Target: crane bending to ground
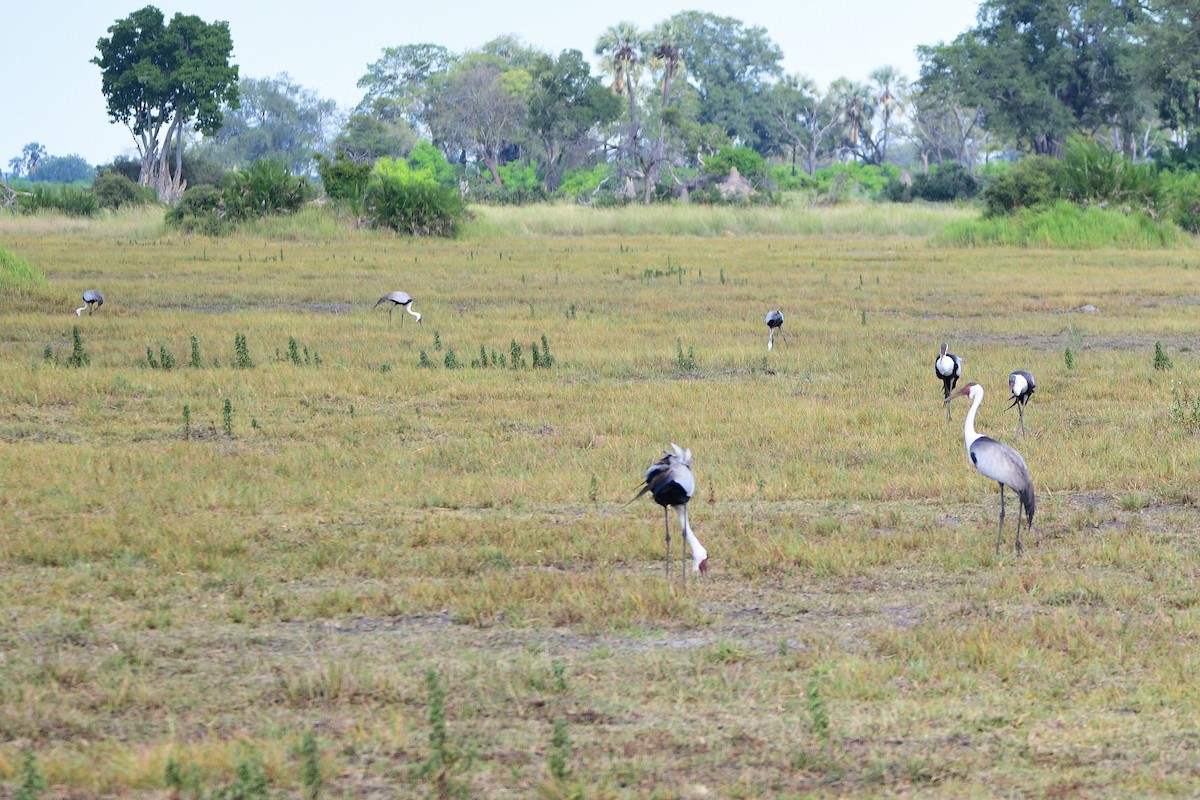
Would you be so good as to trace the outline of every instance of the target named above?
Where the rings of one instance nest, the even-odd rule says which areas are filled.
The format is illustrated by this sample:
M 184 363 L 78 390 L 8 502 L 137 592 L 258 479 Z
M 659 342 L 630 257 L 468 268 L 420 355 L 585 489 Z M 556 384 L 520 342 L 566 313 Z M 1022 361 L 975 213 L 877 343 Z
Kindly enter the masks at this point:
M 86 308 L 90 316 L 94 312 L 95 308 L 102 306 L 104 302 L 104 297 L 98 290 L 90 289 L 83 292 L 82 297 L 85 304 L 74 311 L 80 317 Z
M 1023 422 L 1023 410 L 1036 390 L 1036 386 L 1033 376 L 1025 370 L 1018 370 L 1011 373 L 1009 377 L 1010 398 L 1012 402 L 1006 411 L 1016 405 L 1019 413 L 1019 433 L 1025 433 Z
M 948 344 L 942 342 L 939 355 L 935 360 L 935 374 L 943 381 L 944 399 L 949 399 L 954 388 L 962 373 L 962 360 L 957 356 L 948 352 Z M 947 421 L 951 419 L 949 403 L 945 404 Z
M 964 439 L 968 455 L 972 463 L 981 474 L 997 482 L 1000 487 L 1001 508 L 996 550 L 998 555 L 1002 538 L 1005 513 L 1005 501 L 1004 492 L 1006 485 L 1018 496 L 1021 507 L 1018 511 L 1015 547 L 1017 554 L 1023 553 L 1021 538 L 1021 508 L 1027 515 L 1029 528 L 1031 528 L 1036 506 L 1036 500 L 1031 477 L 1022 456 L 1013 448 L 976 432 L 974 425 L 976 414 L 984 396 L 984 388 L 979 384 L 971 381 L 964 388 L 945 400 L 947 406 L 954 396 L 967 396 L 972 401 L 964 423 Z
M 421 314 L 413 310 L 412 306 L 413 300 L 412 296 L 405 292 L 401 291 L 393 291 L 380 298 L 375 305 L 375 309 L 384 302 L 389 302 L 392 304 L 389 308 L 389 320 L 396 306 L 403 306 L 408 313 L 416 317 L 418 323 L 421 323 Z
M 767 347 L 768 351 L 771 351 L 773 347 L 773 339 L 777 329 L 782 339 L 787 340 L 781 329 L 785 318 L 780 310 L 775 310 L 768 313 L 765 318 L 766 324 L 769 329 L 769 335 Z
M 693 571 L 706 575 L 708 567 L 707 552 L 693 532 L 688 522 L 687 505 L 695 490 L 695 480 L 691 470 L 692 455 L 690 450 L 681 450 L 678 445 L 671 443 L 672 451 L 667 451 L 662 459 L 656 462 L 647 469 L 643 488 L 628 502 L 632 502 L 649 491 L 655 502 L 664 508 L 666 551 L 666 576 L 670 576 L 670 550 L 669 507 L 675 507 L 687 546 L 691 549 Z M 687 550 L 681 546 L 684 561 L 683 578 L 686 585 L 687 569 Z

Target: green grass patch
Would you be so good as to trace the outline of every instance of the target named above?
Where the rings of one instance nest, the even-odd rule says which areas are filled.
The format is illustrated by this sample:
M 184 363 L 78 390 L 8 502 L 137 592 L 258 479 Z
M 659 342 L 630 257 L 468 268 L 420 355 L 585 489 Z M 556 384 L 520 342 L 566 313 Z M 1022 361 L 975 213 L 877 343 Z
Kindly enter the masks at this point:
M 47 288 L 49 284 L 42 270 L 27 260 L 0 246 L 0 291 L 23 293 Z
M 968 247 L 1006 246 L 1033 248 L 1089 249 L 1112 248 L 1154 249 L 1183 247 L 1189 242 L 1188 237 L 1173 223 L 1152 220 L 1144 214 L 1060 202 L 1051 206 L 1016 212 L 1012 215 L 952 221 L 932 239 L 935 243 L 945 246 Z

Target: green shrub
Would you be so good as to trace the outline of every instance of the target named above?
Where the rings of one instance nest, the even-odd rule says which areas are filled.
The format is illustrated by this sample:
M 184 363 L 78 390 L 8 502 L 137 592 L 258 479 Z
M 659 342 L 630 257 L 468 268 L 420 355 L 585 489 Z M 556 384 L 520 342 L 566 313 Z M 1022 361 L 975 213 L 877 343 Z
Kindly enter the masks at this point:
M 178 204 L 167 211 L 164 218 L 167 223 L 186 232 L 217 236 L 227 232 L 232 224 L 227 213 L 224 193 L 215 186 L 201 186 L 187 189 L 182 195 Z
M 1089 138 L 1074 136 L 1068 143 L 1057 176 L 1060 196 L 1080 205 L 1111 206 L 1126 210 L 1138 210 L 1154 215 L 1160 205 L 1161 183 L 1156 168 L 1151 164 L 1133 162 L 1110 148 Z
M 587 197 L 597 190 L 601 185 L 612 173 L 612 169 L 607 163 L 602 163 L 589 168 L 581 168 L 565 172 L 557 191 L 560 196 L 570 198 Z
M 960 163 L 953 162 L 932 167 L 928 172 L 920 173 L 913 177 L 911 189 L 914 198 L 934 202 L 948 202 L 971 199 L 978 193 L 979 183 Z
M 457 170 L 446 160 L 440 149 L 429 142 L 423 141 L 415 145 L 406 159 L 413 169 L 428 174 L 440 185 L 450 187 L 457 187 Z
M 127 206 L 139 206 L 156 202 L 157 196 L 153 189 L 140 186 L 133 180 L 118 172 L 110 170 L 101 173 L 92 183 L 92 191 L 101 207 L 112 210 Z
M 984 187 L 981 195 L 985 205 L 985 216 L 993 217 L 1010 214 L 1017 210 L 1049 205 L 1059 198 L 1058 185 L 1058 175 L 1061 165 L 1057 159 L 1047 156 L 1036 155 L 1025 157 L 997 172 Z
M 372 171 L 372 166 L 368 163 L 355 161 L 343 151 L 336 154 L 333 160 L 321 154 L 316 155 L 317 167 L 324 191 L 332 200 L 351 203 L 360 202 L 365 196 L 367 187 Z
M 312 196 L 307 177 L 291 175 L 283 161 L 268 159 L 256 160 L 248 169 L 228 173 L 222 181 L 227 212 L 232 216 L 247 219 L 295 212 Z
M 455 189 L 444 187 L 431 180 L 405 180 L 399 177 L 375 174 L 367 188 L 366 211 L 377 226 L 389 228 L 403 234 L 418 236 L 455 236 L 468 215 L 465 204 Z
M 761 180 L 767 173 L 765 160 L 761 155 L 751 148 L 743 146 L 731 147 L 727 146 L 720 149 L 717 154 L 707 159 L 704 163 L 704 172 L 709 175 L 726 176 L 730 174 L 731 170 L 735 167 L 742 176 L 752 181 Z
M 1164 216 L 1189 233 L 1200 233 L 1200 173 L 1193 172 L 1183 173 L 1162 172 L 1160 176 L 1162 183 L 1162 199 Z
M 16 207 L 24 213 L 32 214 L 44 211 L 56 211 L 70 216 L 91 217 L 100 212 L 100 204 L 95 195 L 88 189 L 65 185 L 54 187 L 34 183 L 29 190 L 30 194 L 19 197 Z

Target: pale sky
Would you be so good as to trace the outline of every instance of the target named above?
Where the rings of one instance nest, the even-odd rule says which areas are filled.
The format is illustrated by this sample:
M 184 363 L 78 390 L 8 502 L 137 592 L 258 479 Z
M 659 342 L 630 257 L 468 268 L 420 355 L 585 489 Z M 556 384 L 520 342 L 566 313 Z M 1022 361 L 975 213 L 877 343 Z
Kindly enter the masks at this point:
M 241 77 L 265 78 L 288 72 L 296 82 L 347 109 L 362 99 L 356 83 L 385 47 L 426 42 L 443 45 L 455 53 L 474 48 L 501 34 L 514 34 L 531 45 L 553 54 L 569 48 L 578 49 L 595 65 L 594 42 L 607 27 L 626 20 L 646 29 L 682 10 L 698 10 L 736 18 L 748 26 L 762 26 L 783 51 L 785 71 L 805 74 L 824 87 L 839 76 L 862 82 L 876 67 L 891 66 L 912 80 L 919 75 L 915 46 L 950 40 L 974 25 L 979 0 L 925 0 L 921 4 L 881 0 L 609 0 L 589 4 L 564 0 L 368 0 L 261 2 L 254 0 L 189 0 L 146 3 L 142 0 L 37 0 L 8 4 L 2 18 L 6 35 L 0 43 L 0 170 L 29 142 L 39 141 L 51 156 L 81 155 L 92 164 L 106 163 L 118 154 L 136 154 L 127 128 L 109 121 L 100 87 L 100 68 L 89 62 L 110 25 L 149 3 L 158 6 L 168 20 L 177 12 L 196 15 L 208 22 L 229 21 Z

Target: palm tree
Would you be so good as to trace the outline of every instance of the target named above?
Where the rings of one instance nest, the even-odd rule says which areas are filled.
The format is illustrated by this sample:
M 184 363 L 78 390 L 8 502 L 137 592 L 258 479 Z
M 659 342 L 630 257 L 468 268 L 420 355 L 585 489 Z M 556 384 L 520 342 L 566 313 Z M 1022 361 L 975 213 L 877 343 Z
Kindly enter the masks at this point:
M 629 100 L 629 114 L 631 127 L 636 129 L 636 91 L 638 79 L 644 66 L 643 54 L 646 49 L 646 37 L 632 22 L 622 22 L 607 29 L 598 39 L 595 50 L 596 55 L 602 56 L 601 67 L 603 71 L 613 76 L 613 91 L 618 94 L 626 94 Z
M 907 79 L 890 66 L 884 66 L 872 72 L 869 76 L 877 93 L 875 97 L 876 111 L 881 123 L 880 134 L 876 143 L 877 163 L 884 163 L 891 136 L 893 115 L 901 110 L 901 97 L 908 85 Z

